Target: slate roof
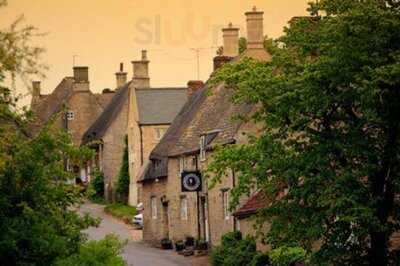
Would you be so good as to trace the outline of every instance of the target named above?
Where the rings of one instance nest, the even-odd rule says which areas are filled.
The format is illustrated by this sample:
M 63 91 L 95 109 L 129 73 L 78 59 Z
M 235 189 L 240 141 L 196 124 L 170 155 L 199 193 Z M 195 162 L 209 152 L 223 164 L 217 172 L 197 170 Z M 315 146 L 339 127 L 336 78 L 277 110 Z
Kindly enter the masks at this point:
M 113 120 L 117 115 L 122 108 L 124 103 L 129 97 L 129 87 L 130 83 L 128 83 L 114 93 L 112 98 L 101 114 L 96 120 L 89 128 L 83 136 L 82 139 L 82 144 L 87 144 L 88 142 L 101 139 L 106 131 Z
M 145 88 L 141 89 L 136 89 L 136 93 L 139 115 L 139 120 L 140 124 L 170 124 L 183 106 L 187 99 L 187 88 Z
M 144 88 L 142 89 L 136 89 L 136 94 L 139 117 L 139 122 L 141 125 L 152 124 L 170 124 L 187 99 L 187 88 Z M 86 144 L 92 141 L 99 140 L 102 138 L 113 120 L 120 111 L 124 103 L 129 97 L 129 89 L 130 83 L 127 83 L 115 93 L 110 102 L 99 117 L 86 132 L 83 137 L 82 143 Z
M 194 94 L 181 110 L 160 142 L 151 153 L 150 158 L 155 159 L 166 157 L 172 157 L 195 152 L 199 150 L 199 136 L 210 132 L 220 131 L 216 134 L 212 134 L 212 139 L 209 144 L 225 144 L 235 142 L 234 137 L 242 122 L 234 119 L 237 114 L 246 115 L 254 108 L 250 105 L 245 104 L 239 105 L 233 104 L 231 98 L 234 92 L 223 85 L 219 85 L 210 89 L 206 86 Z
M 265 208 L 267 205 L 266 198 L 263 192 L 261 190 L 256 192 L 251 196 L 247 200 L 238 210 L 233 213 L 233 216 L 243 219 L 257 213 L 260 209 Z

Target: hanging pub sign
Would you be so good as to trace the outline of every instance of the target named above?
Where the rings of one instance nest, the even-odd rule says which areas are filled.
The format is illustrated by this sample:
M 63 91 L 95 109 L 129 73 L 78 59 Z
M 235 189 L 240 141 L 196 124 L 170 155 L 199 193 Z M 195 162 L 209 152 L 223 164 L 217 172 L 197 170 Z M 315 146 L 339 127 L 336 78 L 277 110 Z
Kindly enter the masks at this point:
M 202 187 L 202 182 L 201 175 L 200 171 L 183 171 L 181 174 L 181 184 L 182 192 L 194 192 L 201 191 Z

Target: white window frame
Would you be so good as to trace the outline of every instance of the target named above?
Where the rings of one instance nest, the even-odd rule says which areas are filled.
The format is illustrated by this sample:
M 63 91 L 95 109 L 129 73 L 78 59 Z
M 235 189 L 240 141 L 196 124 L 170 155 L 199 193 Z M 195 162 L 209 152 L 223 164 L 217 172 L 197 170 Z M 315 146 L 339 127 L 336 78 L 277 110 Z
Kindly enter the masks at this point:
M 181 220 L 188 220 L 188 200 L 186 196 L 181 196 L 180 201 L 180 216 Z
M 153 195 L 150 199 L 151 211 L 151 215 L 152 219 L 157 219 L 157 198 L 154 196 Z
M 67 120 L 70 121 L 74 120 L 75 116 L 74 112 L 72 111 L 67 111 L 66 116 Z
M 206 159 L 206 136 L 204 135 L 203 134 L 200 138 L 199 144 L 200 148 L 200 153 L 199 155 L 200 161 L 205 161 Z
M 225 220 L 229 220 L 231 218 L 231 214 L 229 210 L 229 190 L 227 190 L 222 192 L 223 202 L 223 210 L 224 218 Z

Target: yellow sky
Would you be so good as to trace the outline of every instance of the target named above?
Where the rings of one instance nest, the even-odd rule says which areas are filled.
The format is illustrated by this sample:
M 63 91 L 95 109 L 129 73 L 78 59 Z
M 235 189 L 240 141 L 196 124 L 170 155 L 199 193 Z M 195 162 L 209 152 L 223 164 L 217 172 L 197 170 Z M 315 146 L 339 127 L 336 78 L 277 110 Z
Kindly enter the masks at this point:
M 253 5 L 265 12 L 264 19 L 265 33 L 270 36 L 277 37 L 282 34 L 282 29 L 291 17 L 306 14 L 307 0 L 167 0 L 9 0 L 8 7 L 0 9 L 0 26 L 5 27 L 19 15 L 24 14 L 27 22 L 48 33 L 40 42 L 47 50 L 43 60 L 51 68 L 46 72 L 47 77 L 42 83 L 43 93 L 50 93 L 64 76 L 72 75 L 72 57 L 77 54 L 76 65 L 88 65 L 92 92 L 100 91 L 104 88 L 115 88 L 115 73 L 120 62 L 124 62 L 125 68 L 129 73 L 128 78 L 132 77 L 131 61 L 140 58 L 140 49 L 147 49 L 150 62 L 151 86 L 184 86 L 188 80 L 197 78 L 196 59 L 190 48 L 205 48 L 200 55 L 200 78 L 206 81 L 212 69 L 212 58 L 215 54 L 216 46 L 221 44 L 220 28 L 230 22 L 241 27 L 241 35 L 245 36 L 245 21 L 244 12 L 250 10 Z

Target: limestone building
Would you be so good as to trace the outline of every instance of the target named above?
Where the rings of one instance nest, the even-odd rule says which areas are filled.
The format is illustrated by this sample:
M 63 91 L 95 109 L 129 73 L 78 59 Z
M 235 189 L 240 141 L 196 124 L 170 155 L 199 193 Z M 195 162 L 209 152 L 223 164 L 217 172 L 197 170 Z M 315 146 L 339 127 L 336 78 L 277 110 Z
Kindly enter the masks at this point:
M 231 100 L 233 91 L 222 84 L 211 87 L 206 85 L 193 94 L 181 110 L 160 142 L 150 154 L 150 163 L 140 177 L 139 181 L 143 186 L 142 197 L 144 205 L 144 229 L 143 234 L 144 240 L 159 244 L 160 239 L 169 238 L 175 241 L 182 240 L 188 236 L 207 240 L 212 245 L 219 244 L 221 236 L 225 233 L 234 230 L 237 225 L 235 219 L 231 214 L 228 207 L 230 189 L 235 186 L 235 173 L 229 173 L 223 181 L 212 189 L 208 189 L 207 180 L 202 180 L 201 192 L 184 192 L 181 185 L 181 174 L 185 171 L 203 171 L 212 160 L 213 150 L 216 145 L 228 145 L 234 143 L 246 143 L 248 133 L 257 134 L 258 130 L 256 125 L 232 119 L 237 115 L 246 115 L 254 111 L 255 107 L 247 104 L 237 105 L 233 104 Z M 248 47 L 244 53 L 238 56 L 239 29 L 229 26 L 223 30 L 223 37 L 224 41 L 223 54 L 214 58 L 215 69 L 227 62 L 233 63 L 245 57 L 265 61 L 270 59 L 270 55 L 264 50 L 263 13 L 255 10 L 246 13 Z
M 103 93 L 94 93 L 90 90 L 89 73 L 88 67 L 73 67 L 73 77 L 65 77 L 53 91 L 47 95 L 41 93 L 40 81 L 34 81 L 32 85 L 33 91 L 31 105 L 31 109 L 36 116 L 36 120 L 31 126 L 31 130 L 34 134 L 38 133 L 40 129 L 50 121 L 54 119 L 54 126 L 67 131 L 72 135 L 73 143 L 77 146 L 81 145 L 81 140 L 83 135 L 91 125 L 101 114 L 113 96 L 113 92 L 109 90 L 104 90 Z M 80 168 L 73 165 L 69 165 L 70 170 L 75 172 L 76 176 L 80 176 L 84 182 L 87 176 L 86 171 L 86 167 Z
M 107 200 L 113 200 L 113 189 L 122 161 L 123 153 L 125 146 L 125 137 L 128 139 L 130 185 L 129 200 L 130 205 L 137 205 L 139 194 L 138 184 L 136 178 L 142 166 L 145 165 L 150 152 L 160 140 L 172 121 L 187 99 L 188 89 L 181 87 L 172 88 L 168 87 L 150 87 L 149 62 L 146 51 L 142 51 L 141 59 L 133 62 L 133 78 L 128 83 L 126 75 L 122 68 L 116 75 L 118 87 L 117 91 L 104 111 L 86 132 L 83 137 L 83 143 L 96 150 L 96 156 L 89 164 L 93 167 L 97 166 L 103 171 L 105 178 L 105 194 Z

